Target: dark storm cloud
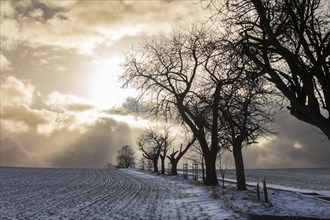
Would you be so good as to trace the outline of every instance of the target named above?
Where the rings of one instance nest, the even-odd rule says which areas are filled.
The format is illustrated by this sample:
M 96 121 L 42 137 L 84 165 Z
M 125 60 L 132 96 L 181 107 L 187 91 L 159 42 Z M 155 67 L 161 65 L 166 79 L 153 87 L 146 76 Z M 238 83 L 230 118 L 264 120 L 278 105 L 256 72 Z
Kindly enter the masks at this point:
M 38 155 L 32 152 L 25 148 L 17 141 L 9 137 L 7 137 L 3 139 L 0 139 L 1 148 L 0 149 L 0 165 L 3 166 L 45 166 L 46 164 Z
M 330 167 L 330 145 L 329 140 L 314 127 L 298 120 L 292 116 L 287 112 L 278 115 L 276 124 L 274 129 L 279 132 L 277 136 L 270 138 L 270 140 L 262 143 L 262 146 L 250 146 L 244 151 L 246 166 L 250 168 L 274 168 L 307 167 Z
M 33 13 L 39 10 L 40 14 L 40 15 L 37 19 L 37 20 L 42 21 L 46 21 L 53 18 L 55 16 L 60 12 L 64 12 L 65 10 L 64 8 L 60 7 L 50 7 L 46 4 L 41 1 L 35 0 L 31 0 L 33 1 L 26 1 L 22 3 L 22 1 L 12 1 L 12 3 L 17 13 L 16 19 L 21 19 L 25 17 L 33 17 Z M 60 18 L 65 19 L 67 18 L 62 15 L 61 14 Z
M 35 129 L 31 129 L 25 132 L 17 134 L 13 134 L 5 131 L 2 135 L 0 153 L 1 157 L 0 166 L 23 166 L 46 167 L 60 167 L 93 168 L 103 168 L 106 163 L 110 162 L 114 164 L 117 152 L 123 145 L 131 145 L 135 148 L 134 143 L 140 129 L 130 126 L 127 122 L 122 122 L 109 118 L 100 118 L 91 125 L 81 124 L 79 128 L 71 129 L 68 127 L 59 128 L 46 135 L 40 133 Z M 87 130 L 81 133 L 80 129 Z
M 134 134 L 134 132 L 127 123 L 119 122 L 109 118 L 104 118 L 96 121 L 96 122 L 93 126 L 89 127 L 88 131 L 63 150 L 53 156 L 52 161 L 52 165 L 58 167 L 77 167 L 100 168 L 104 167 L 105 164 L 110 161 L 113 163 L 115 160 L 116 154 L 120 147 L 129 144 L 131 145 L 133 141 L 132 137 Z

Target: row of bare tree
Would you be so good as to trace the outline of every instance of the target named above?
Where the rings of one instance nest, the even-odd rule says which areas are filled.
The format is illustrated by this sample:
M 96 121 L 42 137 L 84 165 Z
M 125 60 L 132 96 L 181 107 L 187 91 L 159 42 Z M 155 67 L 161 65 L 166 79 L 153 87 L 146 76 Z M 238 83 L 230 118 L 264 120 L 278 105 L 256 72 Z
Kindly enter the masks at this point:
M 202 150 L 196 142 L 196 137 L 187 137 L 187 135 L 183 138 L 175 134 L 172 134 L 169 124 L 163 122 L 161 126 L 150 127 L 144 130 L 138 138 L 137 143 L 138 141 L 139 150 L 144 154 L 137 165 L 136 161 L 135 150 L 129 145 L 122 146 L 120 150 L 117 153 L 116 159 L 117 163 L 117 168 L 133 168 L 138 166 L 144 170 L 146 168 L 151 169 L 152 167 L 154 172 L 159 173 L 158 164 L 159 166 L 159 158 L 161 161 L 161 174 L 165 174 L 165 157 L 169 159 L 171 166 L 170 170 L 167 174 L 174 175 L 178 175 L 177 169 L 178 163 L 183 156 L 188 160 L 200 167 L 202 171 L 203 182 L 205 182 L 205 164 Z M 217 168 L 220 172 L 222 179 L 222 186 L 225 187 L 224 180 L 226 171 L 229 166 L 229 159 L 224 150 L 218 152 L 217 161 Z M 180 139 L 180 149 L 176 149 L 174 139 Z M 107 163 L 105 168 L 112 168 L 111 163 Z M 172 153 L 169 152 L 172 147 Z M 189 155 L 185 153 L 190 152 Z
M 151 114 L 169 118 L 186 127 L 200 146 L 206 166 L 206 185 L 218 185 L 216 170 L 216 158 L 220 148 L 230 150 L 233 154 L 235 162 L 238 189 L 242 190 L 246 189 L 242 148 L 254 143 L 260 136 L 270 132 L 269 125 L 273 121 L 279 101 L 285 100 L 290 104 L 288 108 L 293 116 L 321 129 L 326 136 L 330 139 L 330 91 L 329 56 L 330 44 L 329 17 L 323 16 L 319 0 L 281 0 L 277 1 L 245 0 L 229 0 L 225 1 L 209 1 L 207 8 L 217 9 L 212 19 L 212 24 L 195 25 L 190 28 L 178 28 L 170 34 L 146 43 L 136 50 L 129 51 L 126 55 L 126 61 L 123 65 L 124 69 L 121 79 L 124 85 L 136 88 L 148 105 L 148 109 Z M 161 140 L 151 132 L 146 132 L 139 140 L 140 149 L 148 149 L 148 145 L 156 144 L 164 146 L 168 144 L 165 140 Z M 152 160 L 154 154 L 164 160 L 166 152 L 160 150 L 154 151 L 143 150 L 145 157 Z M 163 139 L 168 131 L 164 130 Z
M 123 78 L 125 82 L 141 90 L 144 96 L 148 96 L 151 113 L 177 119 L 177 123 L 183 123 L 198 141 L 205 159 L 206 171 L 206 184 L 213 185 L 218 184 L 215 165 L 217 154 L 221 147 L 231 149 L 234 155 L 239 189 L 245 189 L 244 165 L 241 151 L 244 146 L 254 142 L 262 134 L 267 131 L 268 122 L 273 121 L 273 113 L 269 94 L 272 94 L 272 90 L 265 80 L 253 77 L 245 71 L 244 66 L 241 62 L 245 62 L 221 39 L 211 29 L 203 27 L 195 27 L 190 30 L 173 32 L 171 36 L 162 38 L 146 44 L 138 51 L 132 51 L 127 56 Z M 145 145 L 162 145 L 166 144 L 165 138 L 168 134 L 163 134 L 163 139 L 156 136 L 151 132 L 145 132 L 144 137 L 139 140 L 140 150 Z M 159 150 L 150 152 L 144 151 L 148 159 L 161 157 L 163 162 L 164 154 Z
M 186 140 L 182 140 L 185 144 L 185 146 L 181 145 L 179 150 L 175 150 L 174 141 L 175 136 L 170 135 L 171 130 L 168 124 L 163 123 L 161 126 L 157 126 L 151 127 L 143 131 L 139 137 L 137 141 L 139 149 L 143 152 L 143 157 L 148 160 L 152 162 L 154 172 L 159 172 L 158 168 L 158 164 L 159 158 L 161 161 L 161 174 L 165 174 L 165 159 L 168 158 L 171 164 L 171 170 L 170 175 L 177 175 L 177 166 L 179 161 L 185 154 L 188 150 L 194 143 L 196 139 L 195 137 L 190 138 L 186 138 Z M 173 150 L 171 154 L 167 154 L 170 148 Z

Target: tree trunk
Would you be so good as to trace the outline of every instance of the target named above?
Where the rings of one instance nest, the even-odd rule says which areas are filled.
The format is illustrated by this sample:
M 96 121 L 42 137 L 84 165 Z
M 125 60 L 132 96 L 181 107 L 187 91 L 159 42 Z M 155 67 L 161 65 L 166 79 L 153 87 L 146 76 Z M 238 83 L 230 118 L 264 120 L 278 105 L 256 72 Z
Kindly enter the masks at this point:
M 222 183 L 222 187 L 225 188 L 225 171 L 221 171 Z
M 152 160 L 153 162 L 154 172 L 158 173 L 159 169 L 158 171 L 158 160 Z
M 204 159 L 202 156 L 202 158 L 202 175 L 203 183 L 207 182 L 206 181 L 205 174 Z
M 161 174 L 165 174 L 165 156 L 160 155 L 161 161 Z
M 246 187 L 245 175 L 243 158 L 242 153 L 242 149 L 241 145 L 234 145 L 233 148 L 233 155 L 234 155 L 236 171 L 237 187 L 238 190 L 244 190 L 248 189 Z
M 205 185 L 213 186 L 218 185 L 218 183 L 216 171 L 216 163 L 215 165 L 216 159 L 216 153 L 215 155 L 211 154 L 205 156 L 206 172 L 206 178 Z
M 172 166 L 171 171 L 171 175 L 178 175 L 177 170 L 177 168 L 178 160 L 173 159 L 175 160 L 171 160 L 171 164 Z

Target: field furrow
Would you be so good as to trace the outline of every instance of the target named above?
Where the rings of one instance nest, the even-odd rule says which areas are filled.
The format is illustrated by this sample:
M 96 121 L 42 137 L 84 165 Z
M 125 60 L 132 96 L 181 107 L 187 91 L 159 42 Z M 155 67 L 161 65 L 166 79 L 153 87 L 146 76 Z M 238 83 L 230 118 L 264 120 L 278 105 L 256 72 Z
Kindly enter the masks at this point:
M 158 177 L 152 175 L 131 170 L 84 169 L 66 169 L 10 168 L 2 167 L 0 175 L 1 180 L 0 197 L 0 219 L 115 219 L 208 219 L 210 212 L 218 218 L 227 218 L 234 219 L 238 218 L 237 214 L 225 210 L 227 214 L 223 215 L 224 210 L 220 207 L 219 200 L 214 200 L 210 205 L 210 198 L 205 191 L 193 189 L 189 184 L 183 184 L 182 182 Z

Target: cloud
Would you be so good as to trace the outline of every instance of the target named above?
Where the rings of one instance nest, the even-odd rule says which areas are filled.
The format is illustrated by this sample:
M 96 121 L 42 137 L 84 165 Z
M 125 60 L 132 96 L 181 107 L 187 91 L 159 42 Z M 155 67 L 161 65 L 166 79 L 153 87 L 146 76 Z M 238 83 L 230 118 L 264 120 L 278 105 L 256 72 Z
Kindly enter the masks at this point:
M 91 124 L 82 123 L 81 126 L 85 127 L 85 132 L 82 132 L 78 129 L 73 130 L 66 127 L 59 128 L 50 133 L 47 137 L 39 133 L 35 130 L 29 130 L 20 134 L 4 135 L 0 150 L 2 166 L 33 166 L 56 167 L 70 167 L 103 168 L 108 161 L 115 163 L 116 154 L 120 147 L 127 144 L 134 146 L 135 141 L 140 129 L 132 126 L 125 122 L 121 122 L 111 118 L 99 118 Z
M 5 132 L 8 132 L 12 134 L 17 133 L 25 132 L 31 129 L 35 129 L 37 131 L 41 133 L 49 132 L 51 130 L 51 126 L 56 117 L 56 113 L 43 108 L 41 109 L 33 109 L 31 106 L 36 98 L 36 94 L 38 93 L 33 85 L 27 81 L 24 81 L 12 76 L 7 76 L 1 84 L 1 126 Z
M 48 114 L 47 116 L 48 111 L 44 109 L 40 110 L 34 110 L 29 108 L 28 106 L 22 104 L 20 105 L 7 105 L 2 107 L 1 110 L 1 119 L 3 120 L 7 120 L 20 121 L 31 127 L 35 127 L 37 125 L 50 123 L 47 119 Z
M 62 66 L 58 66 L 57 70 L 62 72 L 67 70 L 66 69 L 66 68 Z
M 0 165 L 3 166 L 14 166 L 18 167 L 22 166 L 27 167 L 41 167 L 46 165 L 46 163 L 36 154 L 26 149 L 18 142 L 9 137 L 8 137 L 4 139 L 0 139 L 1 144 L 0 153 Z
M 58 92 L 54 92 L 47 96 L 46 104 L 52 108 L 57 110 L 66 111 L 81 112 L 91 110 L 95 108 L 92 103 L 88 100 L 75 95 L 62 94 Z
M 137 2 L 117 1 L 101 1 L 96 3 L 92 1 L 60 2 L 23 1 L 25 3 L 17 2 L 6 3 L 6 8 L 11 12 L 6 15 L 2 16 L 2 26 L 7 31 L 3 33 L 2 42 L 8 50 L 13 48 L 20 43 L 25 43 L 35 47 L 43 45 L 53 46 L 57 46 L 65 48 L 75 48 L 80 54 L 92 54 L 94 49 L 98 46 L 104 44 L 112 44 L 116 41 L 125 36 L 148 35 L 157 35 L 161 32 L 169 31 L 173 25 L 181 21 L 194 20 L 200 17 L 205 13 L 200 6 L 188 1 L 175 1 L 171 2 L 163 1 L 141 1 Z
M 55 6 L 50 6 L 48 5 L 44 2 L 38 0 L 34 0 L 32 1 L 16 1 L 12 2 L 12 6 L 15 10 L 20 19 L 23 19 L 31 17 L 36 19 L 40 21 L 46 21 L 54 17 L 65 10 L 64 9 L 63 7 Z
M 244 152 L 246 167 L 253 168 L 289 168 L 296 167 L 294 168 L 303 167 L 328 167 L 330 163 L 330 143 L 325 136 L 319 133 L 316 129 L 309 125 L 296 119 L 287 112 L 285 112 L 277 116 L 276 124 L 274 130 L 279 131 L 279 135 L 270 137 L 269 140 L 261 140 L 259 144 L 249 146 Z
M 6 70 L 10 70 L 11 68 L 11 62 L 2 54 L 0 54 L 0 69 L 1 71 Z
M 137 119 L 129 115 L 125 116 L 114 115 L 95 109 L 89 100 L 74 95 L 62 94 L 58 92 L 54 92 L 46 96 L 41 94 L 36 98 L 37 92 L 32 84 L 28 81 L 9 76 L 2 81 L 1 88 L 1 93 L 6 96 L 6 101 L 1 103 L 1 146 L 0 150 L 1 160 L 1 166 L 35 166 L 58 167 L 79 167 L 102 168 L 106 163 L 110 161 L 114 164 L 117 150 L 122 146 L 127 144 L 134 145 L 135 140 L 142 127 L 145 125 L 146 121 Z M 33 99 L 46 97 L 44 107 L 40 109 L 33 107 Z
M 134 144 L 135 131 L 125 122 L 119 122 L 110 118 L 99 118 L 93 125 L 88 128 L 87 132 L 83 134 L 72 143 L 64 149 L 53 155 L 51 159 L 52 166 L 69 167 L 75 167 L 102 168 L 106 163 L 110 161 L 113 163 L 115 160 L 116 154 L 120 147 L 127 144 L 132 145 Z
M 28 106 L 30 106 L 33 102 L 33 100 L 35 92 L 35 87 L 31 84 L 28 82 L 24 82 L 20 80 L 13 76 L 7 76 L 1 83 L 1 99 L 2 105 L 9 104 L 7 103 L 14 104 L 24 104 Z

